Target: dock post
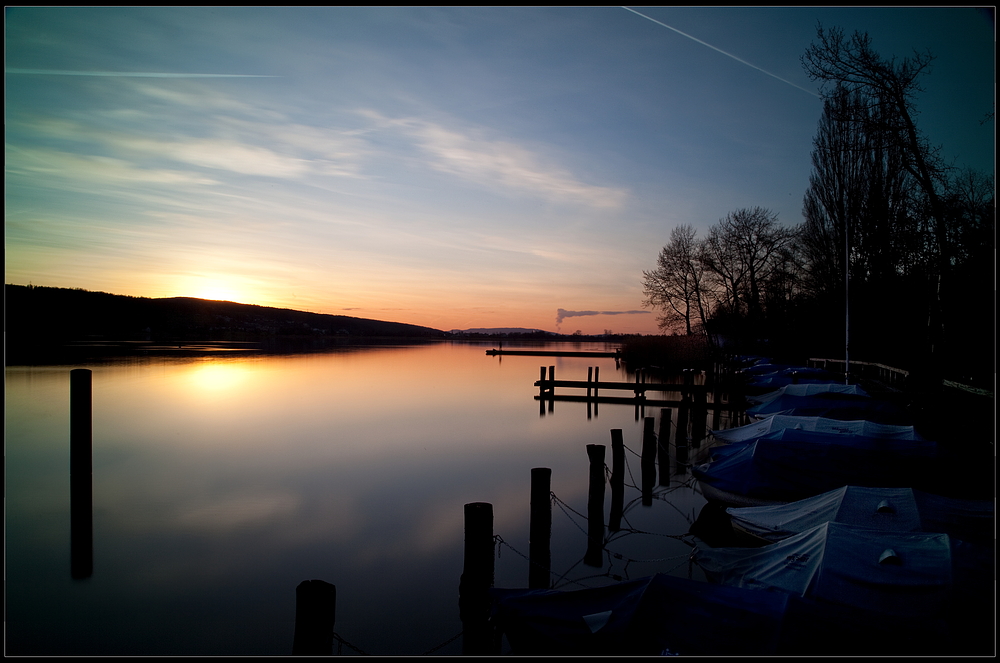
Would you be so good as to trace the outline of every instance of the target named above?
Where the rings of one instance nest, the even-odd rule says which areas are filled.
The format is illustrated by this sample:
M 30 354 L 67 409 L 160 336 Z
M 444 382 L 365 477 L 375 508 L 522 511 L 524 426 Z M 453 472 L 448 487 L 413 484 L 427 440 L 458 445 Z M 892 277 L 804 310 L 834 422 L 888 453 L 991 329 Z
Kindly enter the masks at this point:
M 463 655 L 489 655 L 493 653 L 493 639 L 489 622 L 490 612 L 489 588 L 493 585 L 494 567 L 493 506 L 489 503 L 478 502 L 464 504 L 465 524 L 464 569 L 460 579 L 459 598 L 460 617 L 463 624 Z
M 695 389 L 695 384 L 692 385 L 694 405 L 692 409 L 692 444 L 697 447 L 704 438 L 707 430 L 707 396 L 706 389 Z M 692 382 L 694 377 L 692 372 Z M 703 387 L 706 385 L 699 385 L 698 386 Z
M 292 654 L 296 656 L 333 656 L 333 644 L 336 607 L 336 586 L 319 579 L 302 581 L 296 588 L 296 606 Z
M 545 389 L 546 367 L 540 367 L 539 390 L 540 416 L 545 416 Z
M 614 532 L 620 531 L 624 505 L 625 454 L 622 429 L 611 429 L 612 471 L 610 480 L 611 488 L 611 505 L 609 519 L 609 531 Z
M 550 548 L 552 511 L 550 483 L 551 483 L 551 468 L 531 468 L 531 477 L 529 539 L 529 574 L 528 585 L 529 589 L 548 589 L 550 585 L 551 557 Z
M 690 401 L 690 391 L 687 387 L 690 373 L 686 368 L 684 374 L 684 380 L 685 388 L 682 397 L 682 401 L 678 411 L 678 415 L 677 426 L 675 434 L 676 456 L 679 465 L 687 464 L 689 443 L 687 429 L 688 431 L 688 420 Z
M 588 444 L 586 448 L 590 462 L 589 479 L 588 522 L 588 544 L 584 559 L 584 564 L 599 568 L 603 566 L 604 532 L 605 456 L 606 447 L 602 445 Z
M 93 440 L 92 375 L 91 369 L 72 369 L 70 373 L 70 500 L 71 578 L 82 579 L 91 577 L 93 572 Z
M 590 400 L 592 393 L 591 385 L 593 381 L 593 375 L 594 367 L 588 367 L 587 384 L 587 398 Z
M 599 366 L 594 366 L 594 395 L 595 403 L 598 396 L 598 388 L 597 383 L 599 383 Z
M 555 392 L 555 365 L 549 367 L 549 379 L 551 382 L 549 392 L 550 397 L 548 407 L 549 414 L 550 413 L 554 412 Z
M 670 465 L 669 450 L 670 428 L 672 417 L 672 413 L 670 408 L 661 408 L 660 412 L 659 433 L 657 437 L 657 460 L 659 467 L 659 486 L 668 486 L 670 482 Z
M 654 417 L 643 417 L 643 432 L 641 454 L 642 505 L 647 506 L 652 506 L 652 492 L 656 479 L 656 437 L 654 431 Z

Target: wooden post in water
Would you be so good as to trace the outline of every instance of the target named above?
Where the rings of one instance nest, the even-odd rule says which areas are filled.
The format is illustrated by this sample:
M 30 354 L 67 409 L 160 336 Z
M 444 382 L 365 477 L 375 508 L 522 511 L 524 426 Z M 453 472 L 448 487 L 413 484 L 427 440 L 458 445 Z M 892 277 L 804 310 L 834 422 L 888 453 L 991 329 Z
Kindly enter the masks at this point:
M 659 433 L 657 437 L 657 460 L 659 468 L 659 486 L 668 486 L 670 482 L 670 462 L 669 451 L 670 429 L 672 413 L 670 408 L 661 408 L 660 412 Z
M 589 479 L 588 522 L 588 544 L 584 559 L 584 563 L 589 566 L 603 567 L 604 530 L 605 456 L 606 447 L 602 445 L 588 444 L 586 448 L 590 462 Z
M 707 430 L 707 394 L 705 389 L 699 389 L 695 391 L 693 398 L 694 404 L 692 411 L 692 444 L 697 447 L 704 438 Z M 691 374 L 692 380 L 692 389 L 694 386 L 693 381 L 694 375 L 693 370 Z
M 331 656 L 333 652 L 333 643 L 336 606 L 336 586 L 321 580 L 303 580 L 296 588 L 296 608 L 292 654 L 298 656 Z
M 539 390 L 540 416 L 544 416 L 545 412 L 545 389 L 546 367 L 540 367 Z
M 464 505 L 465 524 L 464 569 L 460 579 L 459 598 L 460 617 L 463 624 L 463 655 L 489 655 L 493 653 L 493 638 L 489 622 L 490 608 L 488 589 L 493 586 L 494 569 L 493 507 L 491 503 L 476 502 Z
M 529 539 L 529 572 L 528 585 L 530 589 L 548 589 L 550 585 L 551 557 L 550 548 L 552 509 L 550 493 L 551 468 L 531 468 L 531 477 Z
M 93 441 L 92 374 L 91 369 L 72 369 L 70 373 L 70 498 L 71 578 L 82 579 L 91 577 L 93 572 L 93 489 L 92 453 Z
M 611 429 L 612 471 L 610 480 L 611 488 L 611 505 L 609 519 L 609 531 L 614 532 L 620 531 L 623 514 L 624 496 L 625 454 L 622 429 Z
M 688 420 L 690 405 L 690 389 L 688 389 L 690 371 L 685 368 L 683 372 L 684 378 L 684 386 L 681 405 L 678 409 L 678 418 L 675 436 L 676 456 L 679 463 L 686 463 L 688 458 L 688 450 L 689 446 L 688 433 Z
M 551 397 L 549 401 L 548 408 L 549 413 L 552 413 L 554 410 L 555 394 L 555 365 L 549 367 L 549 380 L 551 381 L 551 385 L 549 391 Z
M 594 416 L 597 417 L 599 405 L 598 400 L 598 388 L 597 384 L 599 383 L 599 367 L 595 365 L 594 370 L 594 383 L 595 381 L 593 396 L 594 394 L 594 399 L 593 403 L 594 407 Z
M 587 384 L 587 393 L 586 395 L 588 399 L 591 398 L 592 392 L 591 385 L 593 381 L 593 375 L 594 367 L 588 367 Z
M 643 432 L 641 454 L 642 505 L 647 506 L 652 506 L 652 492 L 656 479 L 656 437 L 654 431 L 654 417 L 643 417 Z

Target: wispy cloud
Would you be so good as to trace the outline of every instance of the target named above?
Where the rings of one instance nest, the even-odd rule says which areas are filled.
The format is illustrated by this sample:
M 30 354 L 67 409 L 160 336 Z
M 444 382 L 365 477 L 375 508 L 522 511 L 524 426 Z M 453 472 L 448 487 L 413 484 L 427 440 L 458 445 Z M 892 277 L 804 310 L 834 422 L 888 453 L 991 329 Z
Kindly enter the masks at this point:
M 604 208 L 619 207 L 628 195 L 624 189 L 586 184 L 562 167 L 548 163 L 537 153 L 511 142 L 482 137 L 483 131 L 470 129 L 463 131 L 420 119 L 389 119 L 374 111 L 363 111 L 365 115 L 387 128 L 395 128 L 410 136 L 425 155 L 431 157 L 430 165 L 437 170 L 449 173 L 484 186 L 500 186 L 554 200 Z
M 144 72 L 57 70 L 29 69 L 17 68 L 6 68 L 4 74 L 27 75 L 78 76 L 107 77 L 172 78 L 272 78 L 277 76 L 267 75 L 245 74 L 188 73 L 178 72 Z

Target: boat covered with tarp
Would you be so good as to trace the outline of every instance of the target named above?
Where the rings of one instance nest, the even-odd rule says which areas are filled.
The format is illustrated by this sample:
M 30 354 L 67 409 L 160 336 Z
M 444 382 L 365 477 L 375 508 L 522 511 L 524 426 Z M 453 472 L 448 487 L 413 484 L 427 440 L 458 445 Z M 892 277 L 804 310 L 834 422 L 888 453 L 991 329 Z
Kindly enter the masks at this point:
M 773 415 L 740 427 L 711 431 L 712 436 L 721 442 L 730 443 L 746 441 L 786 428 L 819 432 L 860 435 L 870 437 L 916 440 L 924 439 L 912 425 L 893 425 L 864 420 L 843 420 L 814 416 Z
M 951 543 L 946 533 L 885 532 L 838 522 L 826 522 L 782 541 L 758 548 L 721 548 L 699 547 L 692 553 L 691 560 L 704 571 L 711 582 L 727 586 L 789 593 L 855 609 L 873 610 L 888 615 L 916 618 L 943 614 L 947 607 L 953 582 L 953 565 Z
M 888 488 L 884 487 L 844 486 L 816 496 L 785 504 L 749 507 L 730 507 L 726 509 L 734 529 L 768 543 L 780 541 L 828 522 L 834 522 L 884 531 L 945 533 L 954 538 L 972 542 L 989 542 L 995 540 L 995 510 L 993 501 L 950 498 L 905 487 Z
M 816 416 L 846 420 L 865 420 L 894 425 L 907 425 L 912 423 L 912 418 L 900 407 L 888 401 L 874 398 L 866 394 L 842 393 L 836 390 L 826 390 L 806 395 L 781 394 L 769 401 L 752 406 L 745 411 L 748 416 L 755 419 L 760 419 L 779 414 L 799 416 Z
M 520 655 L 764 655 L 776 653 L 782 620 L 788 603 L 788 596 L 723 586 L 661 574 L 602 587 L 567 591 L 539 589 L 491 589 L 492 623 L 507 639 L 514 653 Z
M 828 381 L 797 384 L 789 384 L 781 386 L 771 391 L 758 395 L 749 395 L 745 398 L 750 402 L 756 404 L 769 403 L 785 395 L 792 396 L 811 396 L 816 394 L 825 393 L 850 394 L 864 396 L 871 396 L 859 385 L 838 383 Z
M 692 473 L 705 497 L 710 500 L 740 507 L 796 501 L 848 485 L 875 487 L 914 487 L 920 489 L 933 485 L 941 456 L 936 442 L 925 440 L 906 440 L 785 428 L 750 440 L 709 448 L 709 461 L 692 466 Z
M 608 586 L 568 591 L 544 589 L 491 589 L 491 624 L 498 639 L 505 637 L 513 655 L 554 656 L 642 656 L 677 655 L 700 656 L 847 655 L 917 655 L 980 652 L 989 643 L 956 642 L 956 631 L 939 613 L 898 616 L 835 603 L 794 592 L 734 586 L 659 574 Z
M 711 582 L 731 587 L 755 589 L 764 593 L 785 593 L 828 606 L 837 606 L 875 624 L 884 625 L 886 636 L 896 631 L 926 641 L 929 653 L 986 653 L 993 644 L 995 605 L 994 545 L 979 545 L 957 540 L 944 533 L 883 531 L 844 523 L 827 522 L 775 543 L 755 548 L 699 546 L 690 557 Z

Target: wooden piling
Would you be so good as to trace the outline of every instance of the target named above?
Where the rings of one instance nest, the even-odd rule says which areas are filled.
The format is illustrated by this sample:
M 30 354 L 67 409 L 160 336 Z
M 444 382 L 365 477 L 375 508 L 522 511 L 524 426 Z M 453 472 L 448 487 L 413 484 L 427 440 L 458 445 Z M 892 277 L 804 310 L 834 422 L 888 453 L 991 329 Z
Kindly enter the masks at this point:
M 693 396 L 694 404 L 692 408 L 692 446 L 698 446 L 704 438 L 706 433 L 708 417 L 707 398 L 707 394 L 706 390 L 699 389 L 694 391 Z M 694 376 L 692 371 L 692 387 Z
M 647 506 L 652 506 L 652 493 L 656 480 L 656 437 L 654 431 L 654 417 L 643 417 L 643 431 L 641 452 L 642 505 Z
M 539 390 L 540 417 L 545 415 L 545 390 L 546 368 L 543 366 L 540 367 Z
M 493 653 L 493 637 L 489 622 L 490 608 L 488 589 L 493 585 L 494 569 L 493 506 L 489 503 L 476 502 L 464 505 L 465 524 L 464 569 L 460 579 L 459 598 L 460 617 L 463 624 L 463 655 L 488 655 Z
M 593 367 L 588 367 L 587 384 L 587 388 L 586 392 L 588 400 L 592 394 L 591 384 L 593 383 L 593 371 L 594 371 Z
M 611 488 L 611 505 L 609 519 L 609 531 L 614 532 L 620 531 L 623 514 L 624 496 L 625 454 L 622 429 L 613 429 L 610 431 L 611 437 L 612 459 L 612 472 L 610 480 Z
M 685 389 L 683 393 L 681 406 L 678 409 L 678 415 L 677 426 L 675 434 L 675 440 L 676 456 L 678 463 L 686 463 L 688 458 L 689 441 L 688 434 L 688 420 L 690 407 L 691 393 L 690 389 Z M 689 386 L 690 370 L 684 369 L 684 383 L 685 387 Z
M 91 577 L 93 572 L 93 473 L 92 468 L 93 444 L 92 371 L 88 369 L 72 369 L 70 373 L 70 500 L 71 578 L 82 579 Z
M 333 652 L 333 645 L 336 608 L 336 586 L 321 580 L 303 580 L 296 588 L 296 608 L 292 654 L 298 656 L 331 656 Z
M 552 511 L 551 504 L 551 468 L 531 468 L 529 539 L 529 572 L 528 585 L 530 589 L 548 589 L 550 585 L 551 557 L 550 548 Z
M 590 462 L 589 479 L 588 522 L 588 543 L 587 550 L 584 556 L 584 564 L 598 568 L 603 567 L 604 532 L 605 456 L 606 447 L 602 445 L 588 444 L 586 448 Z
M 669 451 L 670 429 L 672 417 L 672 412 L 670 408 L 661 408 L 660 413 L 659 432 L 657 438 L 657 460 L 659 468 L 659 486 L 667 486 L 670 484 L 670 462 Z

